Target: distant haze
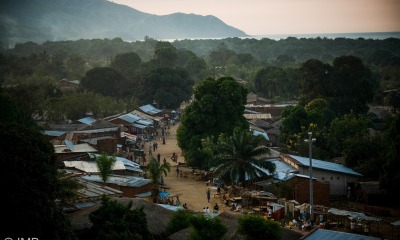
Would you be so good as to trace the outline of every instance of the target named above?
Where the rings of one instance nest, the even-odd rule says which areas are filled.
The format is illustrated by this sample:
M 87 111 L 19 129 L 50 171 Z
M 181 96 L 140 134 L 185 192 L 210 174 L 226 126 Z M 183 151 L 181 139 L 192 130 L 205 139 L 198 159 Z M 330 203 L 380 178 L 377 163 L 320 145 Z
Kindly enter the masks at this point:
M 330 33 L 378 32 L 400 32 L 400 0 L 216 0 L 113 0 L 112 2 L 126 5 L 143 12 L 159 15 L 165 15 L 178 12 L 187 13 L 192 13 L 202 15 L 213 15 L 223 21 L 227 24 L 243 31 L 250 35 L 285 34 Z

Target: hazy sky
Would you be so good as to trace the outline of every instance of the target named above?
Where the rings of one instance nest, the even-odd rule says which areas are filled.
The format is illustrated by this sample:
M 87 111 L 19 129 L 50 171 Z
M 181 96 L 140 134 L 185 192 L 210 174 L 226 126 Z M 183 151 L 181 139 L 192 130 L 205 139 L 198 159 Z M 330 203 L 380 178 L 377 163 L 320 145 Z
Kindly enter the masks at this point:
M 113 2 L 127 5 L 140 11 L 158 15 L 165 15 L 178 12 L 187 13 L 192 13 L 200 15 L 214 15 L 226 23 L 245 32 L 250 35 L 293 34 L 314 33 L 337 33 L 360 32 L 400 32 L 400 0 L 112 0 Z

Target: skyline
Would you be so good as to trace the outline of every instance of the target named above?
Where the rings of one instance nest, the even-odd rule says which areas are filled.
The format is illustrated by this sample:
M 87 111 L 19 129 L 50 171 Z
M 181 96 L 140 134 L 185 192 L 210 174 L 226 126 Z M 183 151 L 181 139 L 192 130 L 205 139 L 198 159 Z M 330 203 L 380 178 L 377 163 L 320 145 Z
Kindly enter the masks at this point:
M 250 35 L 308 34 L 331 33 L 351 33 L 374 32 L 400 32 L 400 0 L 354 0 L 350 1 L 346 0 L 276 0 L 238 0 L 234 1 L 230 0 L 220 0 L 217 2 L 210 0 L 135 0 L 113 0 L 112 2 L 128 6 L 142 12 L 158 15 L 166 15 L 180 12 L 182 13 L 202 15 L 212 15 L 218 18 L 228 25 L 239 29 Z

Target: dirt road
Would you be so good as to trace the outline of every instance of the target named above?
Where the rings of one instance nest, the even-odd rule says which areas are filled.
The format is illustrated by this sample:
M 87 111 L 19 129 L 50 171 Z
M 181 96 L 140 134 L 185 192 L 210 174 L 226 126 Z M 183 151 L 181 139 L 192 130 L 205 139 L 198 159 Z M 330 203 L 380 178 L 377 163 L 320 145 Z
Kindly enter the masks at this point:
M 159 152 L 161 156 L 161 161 L 165 158 L 171 165 L 171 171 L 164 179 L 164 183 L 170 189 L 166 189 L 171 195 L 180 194 L 179 199 L 182 204 L 187 203 L 189 209 L 196 211 L 202 211 L 204 207 L 208 207 L 212 210 L 216 202 L 220 208 L 220 213 L 227 209 L 223 203 L 222 197 L 216 196 L 215 198 L 216 188 L 210 187 L 211 191 L 211 195 L 210 202 L 207 201 L 207 196 L 206 192 L 208 187 L 204 180 L 197 181 L 191 173 L 191 169 L 184 167 L 178 167 L 184 173 L 188 173 L 187 177 L 181 176 L 177 176 L 176 171 L 177 163 L 172 161 L 171 158 L 174 152 L 178 155 L 178 162 L 185 162 L 181 149 L 178 147 L 176 137 L 176 131 L 179 125 L 177 124 L 170 127 L 170 134 L 165 137 L 165 145 L 163 145 L 159 137 L 153 140 L 158 143 L 158 149 L 152 153 L 155 158 Z M 149 143 L 147 143 L 144 149 L 148 149 Z

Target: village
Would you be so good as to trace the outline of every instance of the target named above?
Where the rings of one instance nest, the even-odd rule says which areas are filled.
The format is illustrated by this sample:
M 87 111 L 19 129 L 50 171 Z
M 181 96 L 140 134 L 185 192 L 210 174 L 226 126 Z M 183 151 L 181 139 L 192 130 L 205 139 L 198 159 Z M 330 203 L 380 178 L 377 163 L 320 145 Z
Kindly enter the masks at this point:
M 135 111 L 97 119 L 90 116 L 60 125 L 50 125 L 43 133 L 53 145 L 61 169 L 84 185 L 83 189 L 79 190 L 79 199 L 65 207 L 65 211 L 69 213 L 74 230 L 88 226 L 87 210 L 96 205 L 103 195 L 116 198 L 132 198 L 152 203 L 172 211 L 186 208 L 193 211 L 214 216 L 257 214 L 280 223 L 283 228 L 298 239 L 337 239 L 343 234 L 361 234 L 364 239 L 399 239 L 400 212 L 377 206 L 382 202 L 377 182 L 362 182 L 362 175 L 340 163 L 312 159 L 312 179 L 310 175 L 310 158 L 282 153 L 279 150 L 279 121 L 283 108 L 290 104 L 265 104 L 262 99 L 251 93 L 247 97 L 245 116 L 250 123 L 253 134 L 263 136 L 271 151 L 265 160 L 275 164 L 276 172 L 265 172 L 271 177 L 263 181 L 253 182 L 251 189 L 233 185 L 227 186 L 215 176 L 210 169 L 196 169 L 188 167 L 176 140 L 176 131 L 179 124 L 179 114 L 185 109 L 164 110 L 158 109 L 150 104 L 142 106 Z M 163 178 L 159 186 L 160 193 L 156 202 L 151 197 L 153 183 L 147 178 L 146 168 L 151 158 L 170 163 L 171 172 Z M 101 180 L 96 164 L 96 159 L 102 153 L 117 157 L 112 174 L 106 183 Z M 291 192 L 286 192 L 284 197 L 279 197 L 273 193 L 285 188 L 290 188 Z M 310 203 L 310 189 L 314 192 Z M 218 210 L 213 211 L 217 204 Z

